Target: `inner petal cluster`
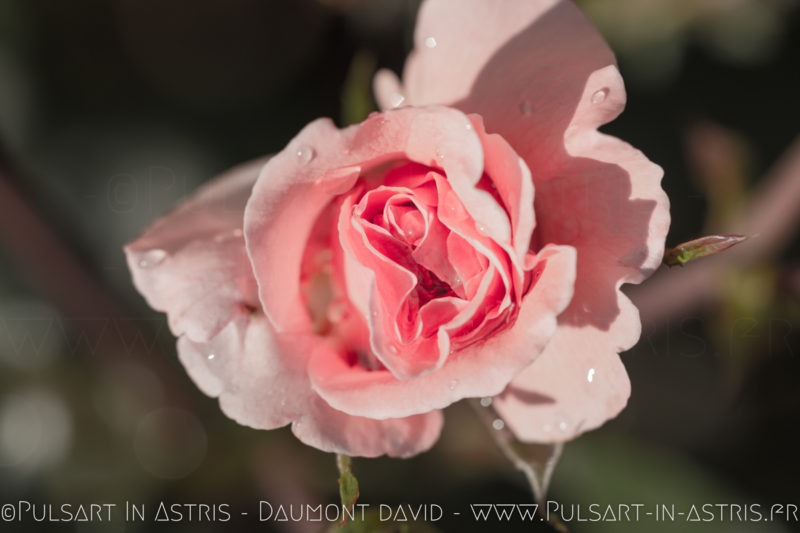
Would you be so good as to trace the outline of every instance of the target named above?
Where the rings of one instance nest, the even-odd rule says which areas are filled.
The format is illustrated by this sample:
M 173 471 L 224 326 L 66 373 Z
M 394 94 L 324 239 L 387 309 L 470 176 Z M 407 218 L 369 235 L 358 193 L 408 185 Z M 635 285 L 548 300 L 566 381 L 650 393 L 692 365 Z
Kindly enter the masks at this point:
M 374 359 L 401 379 L 417 376 L 438 368 L 453 354 L 513 322 L 523 290 L 515 281 L 521 277 L 504 248 L 483 233 L 459 200 L 441 169 L 410 162 L 401 162 L 388 171 L 374 187 L 366 180 L 348 192 L 337 206 L 336 232 L 331 233 L 331 246 L 338 249 L 341 260 L 333 262 L 332 280 L 342 282 L 340 290 L 363 320 L 366 353 L 352 359 L 359 365 Z

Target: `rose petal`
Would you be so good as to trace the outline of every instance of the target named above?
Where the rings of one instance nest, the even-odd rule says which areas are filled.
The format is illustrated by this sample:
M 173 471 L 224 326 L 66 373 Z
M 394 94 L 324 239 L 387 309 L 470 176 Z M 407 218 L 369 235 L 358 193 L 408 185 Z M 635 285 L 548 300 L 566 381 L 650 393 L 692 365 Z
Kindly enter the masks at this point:
M 410 417 L 381 420 L 350 416 L 332 408 L 317 396 L 312 403 L 306 416 L 293 424 L 292 431 L 300 440 L 309 445 L 328 452 L 348 454 L 352 456 L 371 457 L 386 455 L 393 457 L 409 457 L 426 451 L 438 440 L 444 420 L 442 411 L 435 411 Z
M 505 0 L 501 2 L 482 0 L 461 0 L 456 10 L 448 0 L 428 0 L 420 9 L 415 34 L 415 48 L 409 56 L 404 70 L 402 88 L 394 88 L 391 75 L 381 72 L 375 83 L 379 102 L 392 100 L 386 93 L 394 91 L 402 92 L 409 105 L 449 105 L 483 117 L 488 131 L 501 134 L 527 163 L 535 177 L 553 165 L 552 156 L 563 151 L 562 139 L 589 76 L 594 71 L 616 63 L 613 54 L 602 38 L 576 6 L 566 0 Z
M 488 131 L 499 133 L 529 165 L 536 187 L 536 218 L 535 247 L 557 242 L 577 247 L 578 269 L 574 300 L 559 322 L 560 331 L 542 359 L 519 378 L 519 387 L 535 392 L 537 386 L 552 393 L 548 402 L 536 401 L 537 395 L 528 395 L 532 416 L 558 426 L 560 416 L 573 420 L 557 437 L 540 432 L 545 422 L 524 430 L 529 419 L 523 409 L 508 409 L 509 424 L 525 440 L 565 440 L 615 415 L 624 404 L 620 394 L 627 394 L 628 386 L 616 353 L 631 346 L 639 336 L 638 320 L 618 288 L 624 282 L 640 282 L 659 264 L 669 220 L 667 199 L 660 187 L 661 170 L 626 143 L 598 133 L 596 128 L 618 116 L 625 104 L 625 92 L 609 47 L 576 7 L 567 1 L 508 0 L 501 4 L 478 0 L 466 0 L 454 18 L 451 4 L 443 0 L 429 0 L 421 11 L 415 39 L 415 50 L 406 65 L 402 91 L 411 105 L 430 104 L 451 105 L 483 117 Z M 616 371 L 605 371 L 608 387 L 592 387 L 594 396 L 606 394 L 606 402 L 596 397 L 592 405 L 571 400 L 575 384 L 586 377 L 588 357 L 581 350 L 589 338 L 599 358 Z M 553 381 L 549 361 L 559 361 L 565 371 L 577 365 L 581 371 Z M 391 86 L 391 78 L 383 73 L 377 91 Z M 502 413 L 504 400 L 497 401 Z M 577 343 L 574 352 L 569 341 Z
M 189 374 L 203 392 L 210 396 L 219 397 L 222 410 L 229 417 L 241 424 L 260 429 L 271 429 L 283 426 L 302 415 L 312 395 L 302 369 L 316 340 L 309 336 L 296 336 L 278 341 L 261 314 L 241 318 L 231 323 L 209 342 L 195 342 L 184 336 L 178 340 L 178 356 Z M 283 350 L 293 350 L 295 357 L 285 358 L 278 355 Z
M 512 233 L 511 245 L 514 252 L 509 255 L 521 264 L 529 249 L 531 237 L 535 224 L 535 215 L 531 207 L 534 202 L 534 189 L 530 171 L 526 165 L 502 137 L 496 134 L 487 134 L 481 118 L 472 114 L 471 119 L 484 147 L 485 172 L 491 179 L 507 211 L 510 220 Z
M 171 331 L 176 335 L 185 334 L 197 341 L 209 340 L 247 307 L 259 307 L 253 274 L 245 251 L 242 235 L 242 215 L 246 201 L 258 174 L 267 159 L 261 159 L 235 167 L 206 185 L 170 213 L 159 219 L 140 237 L 125 247 L 126 259 L 136 287 L 155 310 L 167 312 Z
M 349 414 L 379 419 L 409 416 L 442 408 L 460 399 L 498 394 L 518 372 L 537 357 L 555 330 L 557 316 L 569 302 L 574 276 L 574 251 L 571 247 L 549 246 L 540 252 L 534 270 L 539 272 L 539 278 L 524 299 L 516 322 L 507 329 L 481 343 L 474 344 L 465 348 L 438 370 L 416 378 L 400 381 L 387 371 L 369 371 L 357 365 L 351 367 L 343 357 L 324 353 L 316 353 L 309 363 L 308 371 L 314 390 L 333 407 Z
M 179 356 L 189 374 L 203 392 L 219 399 L 222 411 L 238 423 L 258 429 L 273 429 L 291 423 L 293 432 L 300 440 L 323 451 L 368 457 L 383 455 L 406 457 L 426 451 L 438 438 L 443 422 L 442 413 L 436 412 L 401 419 L 377 420 L 349 416 L 328 406 L 311 390 L 304 371 L 305 362 L 312 351 L 329 349 L 318 339 L 311 336 L 275 336 L 263 315 L 243 318 L 232 323 L 210 342 L 198 344 L 183 336 L 178 342 Z M 278 352 L 295 354 L 292 358 L 277 357 Z
M 638 339 L 639 331 L 638 311 L 623 294 L 617 292 L 619 312 L 607 331 L 592 327 L 560 324 L 556 333 L 539 358 L 515 378 L 503 394 L 494 399 L 493 406 L 518 439 L 530 442 L 563 442 L 574 438 L 582 433 L 598 427 L 618 414 L 625 406 L 630 393 L 630 382 L 618 353 L 630 347 L 630 339 Z
M 669 223 L 668 199 L 659 184 L 663 171 L 626 143 L 594 130 L 601 122 L 617 114 L 622 104 L 612 98 L 603 102 L 592 102 L 591 96 L 604 88 L 610 88 L 625 101 L 618 73 L 613 66 L 593 74 L 587 82 L 583 98 L 570 128 L 566 145 L 573 157 L 564 162 L 563 171 L 548 181 L 537 184 L 537 241 L 572 244 L 578 250 L 578 270 L 573 301 L 559 320 L 559 331 L 540 359 L 511 383 L 511 392 L 498 399 L 495 406 L 520 439 L 535 441 L 561 441 L 570 439 L 616 416 L 625 405 L 631 387 L 617 354 L 633 346 L 640 336 L 638 312 L 618 288 L 624 283 L 639 283 L 660 264 Z M 531 400 L 526 411 L 522 397 L 513 390 L 523 390 L 547 397 L 546 401 Z M 587 381 L 592 368 L 594 381 Z
M 311 321 L 300 294 L 300 275 L 305 246 L 317 218 L 336 195 L 349 189 L 358 177 L 358 168 L 346 168 L 339 153 L 344 151 L 346 141 L 353 133 L 352 129 L 338 130 L 329 119 L 321 119 L 308 124 L 284 150 L 272 158 L 264 168 L 254 188 L 244 212 L 244 225 L 247 248 L 259 286 L 259 294 L 264 311 L 277 331 L 310 331 Z M 330 169 L 343 169 L 339 174 L 331 173 Z

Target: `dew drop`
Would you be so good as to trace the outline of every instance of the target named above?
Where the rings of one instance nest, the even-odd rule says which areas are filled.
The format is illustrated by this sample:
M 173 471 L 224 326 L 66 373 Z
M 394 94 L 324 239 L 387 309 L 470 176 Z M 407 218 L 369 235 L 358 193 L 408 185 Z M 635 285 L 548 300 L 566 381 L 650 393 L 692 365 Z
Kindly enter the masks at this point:
M 431 49 L 436 48 L 437 44 L 438 44 L 436 39 L 434 37 L 430 36 L 425 39 L 424 43 L 427 48 Z
M 316 154 L 313 148 L 306 146 L 301 146 L 296 152 L 296 156 L 298 160 L 301 164 L 306 164 L 310 162 L 314 158 Z
M 466 130 L 470 131 L 473 130 L 473 127 L 471 123 L 469 122 L 468 121 L 465 125 Z
M 487 228 L 484 224 L 478 223 L 476 226 L 477 231 L 481 234 L 485 236 L 488 232 Z
M 216 356 L 212 353 L 207 356 L 207 357 L 209 361 L 214 360 Z
M 569 427 L 567 422 L 563 420 L 558 423 L 558 427 L 560 431 L 565 432 L 567 431 L 568 427 Z
M 528 100 L 523 100 L 519 105 L 519 110 L 522 115 L 527 116 L 531 115 L 533 111 L 533 107 L 532 103 Z
M 448 387 L 451 391 L 455 390 L 459 383 L 459 381 L 455 379 L 451 380 Z
M 437 161 L 443 161 L 445 158 L 445 156 L 441 149 L 437 149 L 435 153 L 435 158 L 436 156 Z
M 499 418 L 497 418 L 492 421 L 492 428 L 498 431 L 502 430 L 505 428 L 505 424 L 503 420 Z
M 490 407 L 492 404 L 492 398 L 488 397 L 485 397 L 480 399 L 480 405 L 483 407 Z
M 595 92 L 594 92 L 591 98 L 591 102 L 594 104 L 599 104 L 604 102 L 609 92 L 609 88 L 604 88 Z
M 396 108 L 402 105 L 405 101 L 405 96 L 399 92 L 395 92 L 390 99 L 391 105 L 391 107 Z
M 140 258 L 138 263 L 139 267 L 144 269 L 151 268 L 158 265 L 163 262 L 167 255 L 167 252 L 161 249 L 153 249 L 142 254 Z
M 588 370 L 587 377 L 587 381 L 590 383 L 592 383 L 594 379 L 596 371 L 595 368 L 591 368 Z

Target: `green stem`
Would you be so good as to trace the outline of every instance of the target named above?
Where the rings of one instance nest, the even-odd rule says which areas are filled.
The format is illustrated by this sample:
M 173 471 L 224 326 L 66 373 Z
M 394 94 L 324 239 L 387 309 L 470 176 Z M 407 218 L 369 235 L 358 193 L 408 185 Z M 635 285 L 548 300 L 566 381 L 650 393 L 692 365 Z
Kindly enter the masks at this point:
M 358 482 L 352 471 L 352 461 L 351 457 L 341 454 L 336 454 L 336 462 L 339 473 L 338 483 L 341 502 L 344 507 L 347 507 L 351 515 L 354 507 L 359 497 L 359 489 Z M 344 525 L 348 523 L 347 513 L 343 513 L 341 524 Z

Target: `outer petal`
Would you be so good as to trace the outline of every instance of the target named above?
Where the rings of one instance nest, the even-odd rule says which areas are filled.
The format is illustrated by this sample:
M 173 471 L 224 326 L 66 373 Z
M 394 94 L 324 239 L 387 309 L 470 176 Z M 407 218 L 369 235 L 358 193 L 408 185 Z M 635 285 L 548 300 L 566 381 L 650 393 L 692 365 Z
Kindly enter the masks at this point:
M 555 330 L 557 316 L 569 302 L 574 276 L 574 251 L 571 247 L 549 246 L 540 252 L 534 271 L 538 271 L 539 279 L 522 302 L 520 312 L 513 326 L 481 343 L 467 347 L 436 371 L 416 378 L 400 381 L 387 371 L 369 371 L 357 366 L 350 366 L 343 357 L 318 352 L 309 362 L 309 373 L 314 389 L 333 407 L 349 414 L 379 419 L 407 416 L 442 408 L 462 398 L 488 396 L 500 393 L 514 376 L 540 354 Z
M 241 424 L 262 429 L 272 429 L 285 425 L 301 415 L 312 394 L 304 378 L 303 367 L 312 340 L 307 337 L 294 336 L 291 343 L 278 341 L 261 314 L 241 317 L 227 326 L 222 332 L 209 342 L 193 342 L 185 336 L 179 339 L 178 346 L 179 356 L 187 371 L 203 392 L 211 396 L 219 397 L 222 410 L 229 417 Z M 275 355 L 286 348 L 297 350 L 300 355 L 296 358 L 285 361 Z
M 219 398 L 222 411 L 238 423 L 259 429 L 272 429 L 291 423 L 293 432 L 305 443 L 325 451 L 368 457 L 383 455 L 406 457 L 425 451 L 437 440 L 443 421 L 441 412 L 432 412 L 412 417 L 382 421 L 350 416 L 331 408 L 311 390 L 304 369 L 308 354 L 315 350 L 331 350 L 315 337 L 298 335 L 284 336 L 275 335 L 263 315 L 241 316 L 227 326 L 216 338 L 206 343 L 198 343 L 182 337 L 178 344 L 180 359 L 193 379 L 206 394 Z M 289 351 L 297 356 L 287 360 L 275 354 Z
M 569 325 L 560 317 L 558 330 L 540 357 L 519 375 L 503 393 L 494 399 L 493 406 L 520 440 L 532 442 L 561 442 L 569 440 L 584 432 L 595 428 L 617 415 L 625 406 L 630 393 L 630 383 L 623 365 L 617 353 L 630 347 L 639 335 L 639 322 L 637 310 L 624 295 L 618 292 L 620 312 L 609 329 L 603 330 L 593 327 Z
M 493 404 L 519 438 L 530 441 L 564 441 L 596 427 L 617 415 L 625 405 L 630 392 L 630 384 L 617 354 L 633 346 L 640 336 L 639 312 L 619 290 L 622 283 L 639 283 L 660 264 L 669 223 L 668 200 L 659 184 L 663 172 L 639 152 L 620 140 L 598 133 L 595 128 L 610 116 L 615 116 L 622 103 L 605 93 L 608 103 L 591 97 L 606 88 L 622 89 L 618 74 L 614 66 L 594 73 L 587 82 L 585 93 L 568 133 L 565 146 L 574 157 L 564 160 L 563 169 L 549 181 L 537 184 L 537 211 L 539 217 L 536 239 L 542 242 L 570 243 L 578 249 L 578 271 L 572 304 L 559 318 L 559 330 L 539 360 L 512 382 L 512 387 Z
M 242 234 L 244 206 L 260 170 L 266 162 L 266 158 L 238 166 L 209 183 L 170 213 L 159 219 L 140 237 L 125 247 L 126 258 L 136 286 L 154 309 L 167 312 L 171 329 L 175 335 L 185 334 L 194 340 L 203 341 L 212 338 L 246 307 L 258 307 L 255 282 L 245 250 Z
M 353 129 L 339 130 L 327 119 L 320 119 L 309 124 L 278 154 L 265 166 L 249 200 L 245 212 L 245 234 L 248 250 L 258 282 L 260 298 L 266 315 L 277 331 L 310 331 L 311 322 L 300 295 L 300 274 L 303 254 L 312 229 L 321 212 L 336 195 L 349 189 L 358 177 L 358 167 L 347 169 L 342 155 L 348 140 L 352 137 Z M 343 169 L 339 174 L 331 175 L 330 169 Z
M 365 457 L 384 455 L 395 457 L 409 457 L 426 451 L 438 440 L 444 420 L 443 414 L 438 410 L 410 417 L 380 420 L 351 416 L 332 408 L 322 399 L 315 397 L 306 416 L 293 423 L 292 430 L 300 440 L 309 445 L 325 451 Z
M 501 134 L 528 164 L 535 177 L 548 168 L 553 156 L 563 152 L 563 135 L 582 95 L 586 80 L 593 71 L 615 64 L 613 53 L 582 13 L 568 0 L 506 0 L 499 2 L 484 0 L 429 0 L 421 6 L 415 33 L 415 49 L 409 56 L 404 72 L 402 88 L 394 84 L 389 74 L 382 70 L 375 83 L 379 102 L 395 102 L 398 91 L 403 93 L 405 105 L 452 105 L 468 113 L 478 113 L 485 119 L 487 131 Z
M 483 116 L 487 130 L 501 134 L 527 162 L 535 181 L 537 226 L 533 243 L 536 247 L 552 243 L 574 245 L 578 252 L 578 273 L 573 301 L 559 321 L 559 332 L 541 358 L 514 383 L 515 387 L 533 393 L 514 397 L 508 392 L 494 404 L 521 438 L 541 441 L 566 440 L 613 417 L 625 405 L 629 384 L 616 354 L 639 339 L 638 315 L 618 289 L 623 282 L 640 282 L 659 264 L 669 220 L 667 200 L 659 185 L 662 170 L 625 143 L 598 133 L 596 128 L 618 116 L 625 104 L 625 93 L 611 51 L 581 12 L 567 0 L 509 0 L 502 2 L 467 0 L 457 4 L 444 0 L 429 0 L 420 11 L 414 50 L 406 66 L 402 88 L 385 73 L 375 80 L 380 102 L 397 101 L 395 92 L 402 92 L 407 104 L 447 104 Z M 547 426 L 558 428 L 565 419 L 567 429 L 556 436 L 541 429 Z M 587 374 L 594 367 L 598 380 L 609 379 L 605 386 L 599 381 L 589 386 Z

